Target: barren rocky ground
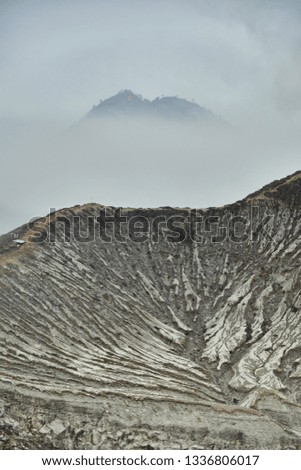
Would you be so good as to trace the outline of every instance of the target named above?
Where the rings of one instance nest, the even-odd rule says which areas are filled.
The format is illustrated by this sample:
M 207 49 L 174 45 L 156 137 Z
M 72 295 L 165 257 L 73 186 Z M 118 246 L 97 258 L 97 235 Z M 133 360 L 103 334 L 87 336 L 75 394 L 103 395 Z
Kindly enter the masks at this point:
M 236 204 L 199 210 L 165 208 L 151 209 L 116 209 L 93 204 L 64 209 L 39 221 L 30 229 L 25 225 L 14 231 L 25 244 L 14 242 L 11 234 L 0 237 L 0 351 L 0 449 L 132 449 L 205 448 L 260 449 L 301 448 L 301 289 L 300 274 L 301 222 L 301 171 L 270 184 Z M 103 215 L 105 210 L 108 223 L 105 231 Z

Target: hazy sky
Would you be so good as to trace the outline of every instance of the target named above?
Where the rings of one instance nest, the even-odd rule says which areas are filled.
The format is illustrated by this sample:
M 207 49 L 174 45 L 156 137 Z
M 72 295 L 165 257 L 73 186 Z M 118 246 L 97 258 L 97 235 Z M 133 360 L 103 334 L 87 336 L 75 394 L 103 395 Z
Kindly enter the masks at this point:
M 44 214 L 51 207 L 67 206 L 91 201 L 122 206 L 156 206 L 160 205 L 191 206 L 222 205 L 236 200 L 274 179 L 282 177 L 300 168 L 301 132 L 301 6 L 300 0 L 71 0 L 0 0 L 0 215 L 0 233 L 26 221 L 28 217 Z M 153 129 L 152 134 L 140 122 L 135 129 L 125 123 L 115 123 L 99 133 L 71 137 L 62 140 L 62 129 L 77 121 L 96 103 L 126 87 L 148 98 L 164 95 L 174 95 L 195 100 L 233 125 L 235 136 L 202 135 L 195 130 Z

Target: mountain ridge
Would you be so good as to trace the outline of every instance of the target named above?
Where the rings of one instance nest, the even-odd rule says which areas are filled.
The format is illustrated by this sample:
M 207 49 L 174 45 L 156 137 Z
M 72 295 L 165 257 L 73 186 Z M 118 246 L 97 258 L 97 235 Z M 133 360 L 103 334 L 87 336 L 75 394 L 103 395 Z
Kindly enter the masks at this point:
M 266 199 L 272 201 L 285 203 L 285 195 L 287 198 L 286 205 L 290 206 L 292 204 L 298 207 L 301 205 L 301 170 L 298 170 L 293 173 L 285 177 L 273 181 L 264 185 L 258 190 L 248 194 L 244 198 L 231 203 L 227 203 L 223 206 L 211 206 L 207 208 L 200 207 L 198 208 L 193 208 L 201 211 L 211 209 L 221 209 L 224 207 L 234 207 L 240 204 L 247 204 L 253 201 Z M 108 205 L 104 205 L 100 203 L 92 202 L 81 204 L 76 204 L 69 208 L 67 207 L 58 209 L 51 213 L 52 217 L 55 214 L 60 214 L 67 210 L 78 208 L 83 208 L 95 205 L 101 208 L 108 208 L 117 209 L 117 206 Z M 161 207 L 123 207 L 120 209 L 129 210 L 139 210 L 143 211 L 152 210 L 167 210 L 177 211 L 192 210 L 192 208 L 182 206 L 184 207 L 159 206 Z M 0 247 L 1 245 L 1 237 L 7 237 L 11 232 L 18 232 L 25 227 L 21 226 L 4 234 L 0 234 Z M 283 194 L 280 190 L 290 185 L 292 186 L 287 192 Z M 41 219 L 41 220 L 50 215 L 51 214 L 37 218 L 37 220 Z M 277 198 L 280 194 L 281 198 Z M 291 193 L 294 195 L 290 197 Z
M 114 117 L 121 116 L 132 116 L 160 117 L 165 119 L 176 118 L 174 119 L 215 120 L 220 120 L 212 112 L 194 102 L 175 96 L 170 96 L 158 97 L 153 100 L 146 99 L 130 90 L 121 90 L 120 92 L 104 100 L 101 100 L 99 104 L 93 107 L 87 115 L 88 118 Z

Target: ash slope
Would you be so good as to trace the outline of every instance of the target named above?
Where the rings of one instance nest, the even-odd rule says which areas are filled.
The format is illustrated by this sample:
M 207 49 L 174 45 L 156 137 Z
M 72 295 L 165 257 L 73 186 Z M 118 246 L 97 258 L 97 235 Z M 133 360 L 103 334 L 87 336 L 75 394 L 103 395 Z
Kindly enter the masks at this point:
M 162 223 L 159 242 L 149 238 L 144 244 L 133 241 L 107 243 L 99 239 L 85 243 L 73 240 L 72 231 L 67 230 L 67 243 L 59 217 L 67 217 L 73 221 L 79 216 L 83 235 L 89 227 L 88 217 L 98 216 L 103 206 L 92 204 L 62 210 L 39 222 L 51 240 L 56 227 L 56 242 L 32 243 L 28 238 L 32 233 L 24 226 L 19 229 L 19 238 L 29 240 L 17 249 L 8 235 L 0 238 L 1 343 L 0 426 L 0 446 L 6 448 L 300 448 L 301 430 L 301 342 L 300 249 L 301 171 L 291 176 L 275 182 L 233 205 L 199 211 L 198 216 L 203 218 L 203 239 L 196 242 L 187 237 L 183 242 L 171 242 Z M 189 209 L 160 208 L 156 209 L 123 209 L 129 217 L 142 216 L 151 223 L 156 217 L 192 217 Z

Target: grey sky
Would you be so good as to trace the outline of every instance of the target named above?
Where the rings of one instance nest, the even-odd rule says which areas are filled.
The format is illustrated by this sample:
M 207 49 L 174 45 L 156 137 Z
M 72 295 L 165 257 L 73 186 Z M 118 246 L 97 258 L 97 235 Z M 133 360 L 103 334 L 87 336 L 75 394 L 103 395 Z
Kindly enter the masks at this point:
M 136 0 L 5 0 L 0 3 L 0 138 L 2 171 L 0 177 L 0 209 L 2 216 L 0 233 L 25 221 L 28 217 L 45 213 L 49 206 L 65 206 L 92 200 L 102 203 L 121 205 L 152 206 L 163 205 L 188 206 L 221 205 L 235 200 L 275 178 L 283 176 L 300 168 L 301 74 L 301 1 L 267 0 Z M 126 133 L 128 141 L 114 149 L 111 144 L 121 126 L 112 130 L 112 139 L 95 140 L 79 145 L 57 143 L 56 130 L 80 119 L 99 99 L 108 97 L 123 88 L 128 88 L 150 99 L 163 94 L 191 98 L 231 123 L 240 135 L 233 138 L 203 137 L 202 142 L 188 132 L 180 133 L 184 139 L 175 147 L 169 146 L 172 128 L 163 136 L 157 128 L 153 133 L 158 139 L 155 157 L 145 150 L 148 137 L 139 123 L 140 140 L 131 149 L 133 156 L 129 157 L 127 147 L 132 131 Z M 149 168 L 152 157 L 158 167 Z M 65 146 L 73 154 L 67 156 Z M 145 173 L 147 167 L 152 181 Z

